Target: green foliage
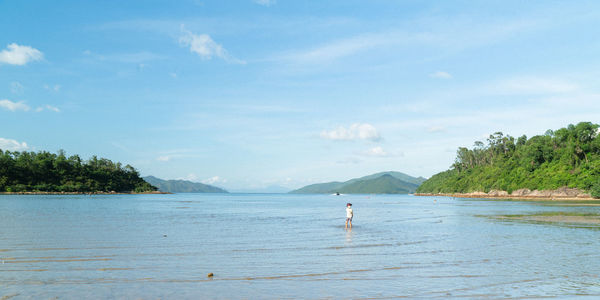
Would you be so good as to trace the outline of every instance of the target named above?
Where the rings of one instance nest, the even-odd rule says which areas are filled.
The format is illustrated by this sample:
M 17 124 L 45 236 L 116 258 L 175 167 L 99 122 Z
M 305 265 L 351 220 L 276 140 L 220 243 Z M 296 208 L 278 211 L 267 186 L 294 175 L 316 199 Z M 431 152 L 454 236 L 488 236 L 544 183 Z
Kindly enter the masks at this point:
M 128 192 L 144 192 L 157 190 L 153 186 L 143 180 L 135 169 L 129 165 L 123 166 L 119 163 L 114 163 L 108 159 L 93 157 L 87 161 L 82 161 L 80 157 L 76 155 L 66 158 L 64 151 L 59 151 L 57 155 L 49 152 L 13 152 L 0 150 L 0 192 Z
M 596 183 L 591 189 L 591 196 L 595 198 L 600 198 L 600 183 Z
M 450 170 L 434 175 L 416 190 L 422 193 L 465 193 L 479 191 L 487 192 L 493 189 L 504 190 L 510 192 L 523 188 L 542 190 L 556 189 L 565 186 L 593 192 L 593 187 L 600 184 L 600 138 L 598 132 L 599 125 L 588 122 L 583 122 L 576 125 L 570 125 L 555 131 L 549 130 L 543 135 L 534 136 L 529 139 L 524 135 L 517 139 L 499 132 L 492 134 L 487 140 L 487 144 L 477 141 L 472 149 L 462 147 L 458 149 L 456 159 Z M 600 185 L 597 192 L 600 198 Z

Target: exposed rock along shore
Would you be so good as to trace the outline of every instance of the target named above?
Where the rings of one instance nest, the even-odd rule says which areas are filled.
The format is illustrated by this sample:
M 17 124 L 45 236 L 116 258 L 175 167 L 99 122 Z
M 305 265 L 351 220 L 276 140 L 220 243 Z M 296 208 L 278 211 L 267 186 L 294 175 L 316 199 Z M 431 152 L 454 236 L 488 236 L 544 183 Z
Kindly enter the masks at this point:
M 526 199 L 555 200 L 595 200 L 589 193 L 575 188 L 564 187 L 554 190 L 530 190 L 525 188 L 523 189 L 516 190 L 509 194 L 507 191 L 497 190 L 492 190 L 487 193 L 479 191 L 468 193 L 415 193 L 416 196 L 444 196 L 464 198 L 503 198 Z

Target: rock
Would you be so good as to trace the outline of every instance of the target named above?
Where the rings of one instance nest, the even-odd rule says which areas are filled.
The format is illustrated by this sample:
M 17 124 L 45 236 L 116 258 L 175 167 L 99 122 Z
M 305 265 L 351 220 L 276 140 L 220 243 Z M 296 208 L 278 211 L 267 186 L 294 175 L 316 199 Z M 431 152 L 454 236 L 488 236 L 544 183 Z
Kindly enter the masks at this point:
M 489 196 L 493 196 L 497 197 L 502 196 L 508 196 L 508 193 L 506 191 L 498 190 L 490 190 L 488 193 Z
M 476 196 L 483 196 L 487 195 L 486 193 L 479 191 L 474 192 L 470 193 L 471 195 Z
M 534 190 L 527 196 L 536 197 L 551 197 L 552 195 L 552 191 L 546 190 Z
M 530 194 L 531 192 L 531 190 L 524 188 L 525 189 L 520 189 L 513 191 L 511 195 L 514 196 L 526 196 Z

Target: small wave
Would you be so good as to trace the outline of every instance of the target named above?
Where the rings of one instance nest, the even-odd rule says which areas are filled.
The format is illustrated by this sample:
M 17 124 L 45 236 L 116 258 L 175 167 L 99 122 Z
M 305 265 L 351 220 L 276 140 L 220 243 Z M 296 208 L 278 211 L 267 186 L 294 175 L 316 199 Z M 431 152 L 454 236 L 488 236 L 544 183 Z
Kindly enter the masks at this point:
M 339 246 L 334 246 L 323 248 L 326 249 L 335 249 L 335 250 L 347 248 L 365 248 L 378 247 L 395 246 L 392 244 L 387 244 L 383 243 L 381 244 L 367 244 L 357 245 Z

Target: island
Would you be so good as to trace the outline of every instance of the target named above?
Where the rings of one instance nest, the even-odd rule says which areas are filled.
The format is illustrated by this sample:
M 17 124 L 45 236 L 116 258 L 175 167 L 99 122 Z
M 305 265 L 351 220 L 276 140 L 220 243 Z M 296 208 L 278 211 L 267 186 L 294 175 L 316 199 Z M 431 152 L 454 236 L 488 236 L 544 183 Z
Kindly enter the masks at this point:
M 83 160 L 77 155 L 68 156 L 62 150 L 55 154 L 46 151 L 34 152 L 4 151 L 0 149 L 0 193 L 130 193 L 155 193 L 158 189 L 142 179 L 136 169 L 129 165 L 124 166 L 120 163 L 115 163 L 108 159 L 94 156 L 88 160 Z
M 409 194 L 414 193 L 421 183 L 427 179 L 420 177 L 415 177 L 399 172 L 390 171 L 388 172 L 382 172 L 342 182 L 333 182 L 321 183 L 309 185 L 293 191 L 289 192 L 295 194 Z
M 588 199 L 600 197 L 600 148 L 599 125 L 588 122 L 582 122 L 575 125 L 571 124 L 564 128 L 546 131 L 543 135 L 538 135 L 528 138 L 524 135 L 517 138 L 497 132 L 489 136 L 486 143 L 476 141 L 473 148 L 460 147 L 453 165 L 449 169 L 433 176 L 417 188 L 417 195 L 449 195 L 457 197 L 468 197 L 487 198 L 492 197 L 530 199 Z
M 228 191 L 221 188 L 210 185 L 184 180 L 165 180 L 152 176 L 147 176 L 142 178 L 152 185 L 157 187 L 159 191 L 163 192 L 172 193 L 228 193 Z

